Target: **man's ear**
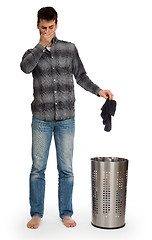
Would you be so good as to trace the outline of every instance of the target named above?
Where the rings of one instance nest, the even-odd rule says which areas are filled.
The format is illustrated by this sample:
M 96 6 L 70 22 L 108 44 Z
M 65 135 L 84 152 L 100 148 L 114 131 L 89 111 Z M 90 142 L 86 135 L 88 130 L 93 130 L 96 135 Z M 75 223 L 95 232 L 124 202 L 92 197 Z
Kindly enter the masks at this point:
M 37 21 L 37 27 L 39 30 L 39 23 Z
M 58 24 L 56 24 L 56 31 L 58 27 Z

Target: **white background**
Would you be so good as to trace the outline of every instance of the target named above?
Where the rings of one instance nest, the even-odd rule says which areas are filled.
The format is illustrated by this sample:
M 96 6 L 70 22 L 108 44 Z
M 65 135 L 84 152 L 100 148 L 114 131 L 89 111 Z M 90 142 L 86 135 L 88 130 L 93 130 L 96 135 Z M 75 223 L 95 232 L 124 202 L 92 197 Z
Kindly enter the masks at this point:
M 150 240 L 152 207 L 151 186 L 152 148 L 151 144 L 152 124 L 151 92 L 152 66 L 152 0 L 108 0 L 80 1 L 62 0 L 54 1 L 43 0 L 9 1 L 1 2 L 0 27 L 1 35 L 0 39 L 1 69 L 0 107 L 1 117 L 0 131 L 1 141 L 0 201 L 1 211 L 1 239 L 83 239 L 83 238 L 128 240 L 137 239 L 143 239 L 147 233 L 146 240 Z M 112 131 L 108 133 L 104 131 L 104 127 L 100 115 L 102 106 L 105 100 L 85 91 L 75 83 L 76 101 L 76 128 L 74 157 L 73 161 L 75 177 L 73 200 L 74 213 L 73 217 L 77 222 L 77 227 L 71 230 L 64 227 L 58 216 L 57 184 L 58 178 L 56 167 L 56 158 L 54 141 L 52 141 L 46 174 L 46 189 L 44 218 L 39 230 L 29 230 L 25 225 L 30 218 L 29 211 L 29 175 L 32 163 L 31 156 L 31 114 L 30 105 L 33 99 L 32 80 L 32 75 L 27 75 L 20 71 L 20 64 L 22 56 L 27 49 L 32 48 L 38 43 L 39 33 L 36 27 L 36 17 L 38 9 L 45 6 L 53 6 L 59 14 L 58 23 L 57 38 L 76 43 L 80 56 L 90 79 L 104 89 L 109 89 L 114 93 L 117 104 L 116 114 L 112 120 Z M 123 229 L 107 231 L 95 228 L 91 225 L 91 180 L 90 173 L 91 168 L 90 157 L 97 157 L 106 156 L 123 157 L 129 159 L 129 169 L 126 214 L 126 225 Z

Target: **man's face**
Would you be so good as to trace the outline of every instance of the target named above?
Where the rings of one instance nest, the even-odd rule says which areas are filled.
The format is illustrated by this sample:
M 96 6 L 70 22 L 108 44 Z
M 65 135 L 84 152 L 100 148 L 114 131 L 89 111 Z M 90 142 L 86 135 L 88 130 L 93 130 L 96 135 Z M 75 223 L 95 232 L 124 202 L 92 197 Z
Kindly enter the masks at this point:
M 37 23 L 37 27 L 39 30 L 40 34 L 43 33 L 53 33 L 54 31 L 54 35 L 55 37 L 55 32 L 57 28 L 57 23 L 56 25 L 55 20 L 51 20 L 49 21 L 45 20 L 41 20 L 41 18 L 39 23 Z

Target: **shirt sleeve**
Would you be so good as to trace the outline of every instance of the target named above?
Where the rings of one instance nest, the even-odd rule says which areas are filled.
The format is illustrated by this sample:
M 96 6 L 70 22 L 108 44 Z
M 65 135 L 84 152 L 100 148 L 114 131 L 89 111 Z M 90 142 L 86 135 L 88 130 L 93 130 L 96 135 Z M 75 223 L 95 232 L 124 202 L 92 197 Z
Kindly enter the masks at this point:
M 76 45 L 74 49 L 73 60 L 72 66 L 73 68 L 73 73 L 75 77 L 77 84 L 78 84 L 85 89 L 85 90 L 90 92 L 98 96 L 99 96 L 98 94 L 101 89 L 101 88 L 92 82 L 87 75 L 85 69 L 81 60 L 79 56 L 78 49 L 77 51 Z
M 42 45 L 38 44 L 32 49 L 30 49 L 26 51 L 22 58 L 22 60 L 20 64 L 21 70 L 25 73 L 31 73 L 38 63 L 43 53 L 44 47 Z

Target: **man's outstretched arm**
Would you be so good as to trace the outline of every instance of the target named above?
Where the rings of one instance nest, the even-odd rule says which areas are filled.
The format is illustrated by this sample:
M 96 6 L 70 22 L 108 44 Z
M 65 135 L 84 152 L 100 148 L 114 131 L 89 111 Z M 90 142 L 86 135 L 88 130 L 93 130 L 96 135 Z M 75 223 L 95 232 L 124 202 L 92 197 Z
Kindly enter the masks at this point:
M 100 87 L 93 83 L 87 75 L 85 69 L 81 60 L 79 56 L 77 48 L 75 46 L 73 57 L 73 73 L 76 79 L 76 82 L 82 87 L 86 90 L 98 96 L 103 97 L 106 99 L 109 97 L 110 100 L 114 99 L 113 98 L 113 94 L 109 91 L 111 90 L 102 90 Z

